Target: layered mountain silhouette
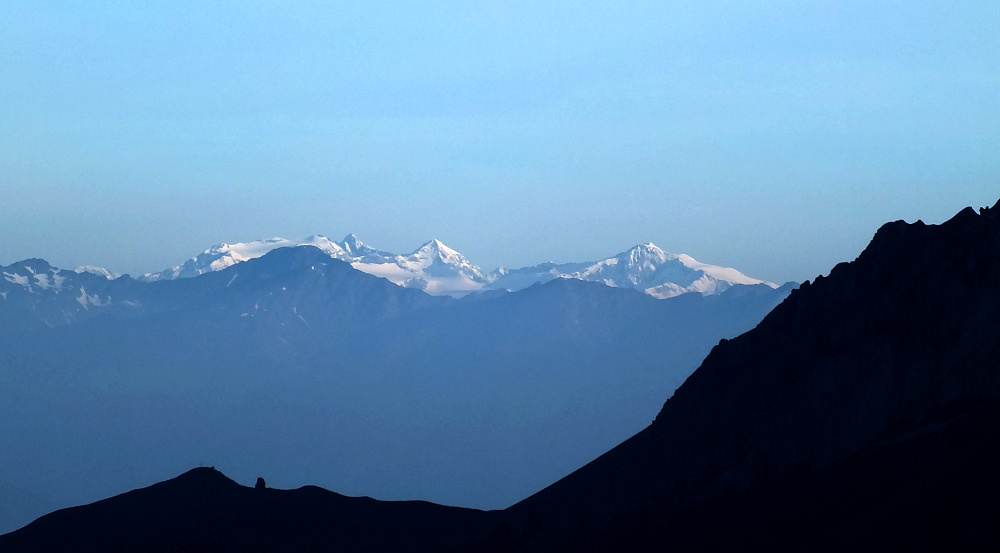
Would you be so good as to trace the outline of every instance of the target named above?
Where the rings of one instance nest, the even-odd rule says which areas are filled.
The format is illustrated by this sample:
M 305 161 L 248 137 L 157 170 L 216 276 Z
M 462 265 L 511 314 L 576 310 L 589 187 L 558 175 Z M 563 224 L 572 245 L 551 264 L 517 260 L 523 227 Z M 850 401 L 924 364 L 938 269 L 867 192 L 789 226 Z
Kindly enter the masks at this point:
M 88 502 L 155 481 L 201 463 L 211 463 L 241 482 L 264 473 L 273 487 L 289 488 L 312 483 L 343 493 L 390 499 L 421 499 L 476 508 L 504 508 L 584 464 L 648 425 L 669 393 L 680 384 L 721 337 L 733 337 L 755 325 L 792 287 L 736 286 L 715 295 L 688 294 L 660 301 L 637 291 L 563 278 L 512 293 L 499 291 L 456 298 L 429 295 L 362 272 L 314 247 L 286 247 L 196 276 L 150 282 L 60 270 L 36 259 L 4 267 L 0 288 L 0 421 L 0 444 L 16 444 L 0 456 L 0 531 L 10 531 L 55 508 Z
M 501 513 L 437 512 L 430 516 L 437 523 L 471 530 L 467 533 L 416 534 L 404 549 L 491 551 L 696 551 L 766 549 L 783 551 L 860 549 L 989 550 L 1000 515 L 1000 361 L 1000 204 L 991 209 L 965 210 L 941 226 L 897 222 L 884 225 L 858 259 L 795 291 L 754 329 L 733 340 L 723 340 L 665 404 L 651 426 L 574 473 Z M 95 504 L 62 511 L 0 538 L 2 550 L 60 550 L 53 537 L 84 527 L 89 547 L 112 546 L 119 531 L 135 538 L 136 547 L 153 551 L 167 533 L 141 530 L 165 524 L 184 534 L 182 519 L 172 510 L 143 505 L 162 489 L 164 504 L 200 506 L 180 479 Z M 266 532 L 280 533 L 292 529 L 276 507 L 242 487 L 245 500 L 221 499 L 204 516 L 216 521 L 258 508 Z M 195 524 L 186 547 L 196 550 L 214 539 L 240 550 L 252 550 L 254 533 L 248 527 L 219 522 L 206 531 Z M 329 550 L 316 529 L 341 522 L 314 509 L 318 519 L 294 528 L 316 550 Z M 392 533 L 401 523 L 392 504 L 376 504 L 363 519 Z M 356 529 L 344 529 L 344 541 L 368 533 L 360 521 Z M 372 544 L 367 551 L 399 550 L 397 544 Z M 132 532 L 115 521 L 125 514 L 125 508 Z

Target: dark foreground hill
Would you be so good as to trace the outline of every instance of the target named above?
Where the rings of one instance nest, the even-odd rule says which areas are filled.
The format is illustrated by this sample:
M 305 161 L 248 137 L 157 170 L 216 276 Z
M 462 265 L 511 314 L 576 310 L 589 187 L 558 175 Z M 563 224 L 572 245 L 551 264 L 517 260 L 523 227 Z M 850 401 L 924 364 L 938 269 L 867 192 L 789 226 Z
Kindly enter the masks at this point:
M 882 227 L 857 261 L 837 265 L 827 277 L 801 287 L 750 332 L 715 347 L 698 370 L 669 399 L 651 426 L 581 469 L 502 513 L 438 510 L 431 515 L 443 531 L 416 535 L 403 546 L 356 542 L 345 551 L 446 550 L 460 543 L 469 551 L 675 551 L 908 549 L 913 550 L 991 550 L 1000 521 L 1000 306 L 1000 206 L 977 213 L 969 208 L 942 225 L 891 223 Z M 43 550 L 41 536 L 64 534 L 75 525 L 94 523 L 93 539 L 113 550 L 117 513 L 92 514 L 96 505 L 61 512 L 0 538 L 0 551 Z M 298 528 L 303 540 L 321 550 L 338 550 L 327 542 L 308 540 L 339 520 L 320 514 Z M 364 520 L 386 533 L 397 532 L 391 504 L 374 506 Z M 219 536 L 243 551 L 255 546 L 250 531 L 232 528 Z M 267 510 L 268 532 L 285 532 L 278 510 Z M 347 541 L 369 533 L 358 522 L 341 531 Z M 247 507 L 220 503 L 216 517 L 226 517 Z M 151 534 L 140 550 L 157 550 L 160 534 Z M 154 509 L 134 516 L 157 517 Z
M 368 498 L 350 498 L 311 485 L 291 491 L 241 486 L 213 468 L 197 468 L 170 480 L 88 505 L 54 512 L 13 533 L 0 537 L 0 551 L 76 552 L 230 552 L 391 551 L 439 552 L 453 550 L 483 532 L 491 514 L 481 511 L 442 506 L 421 501 L 381 502 Z

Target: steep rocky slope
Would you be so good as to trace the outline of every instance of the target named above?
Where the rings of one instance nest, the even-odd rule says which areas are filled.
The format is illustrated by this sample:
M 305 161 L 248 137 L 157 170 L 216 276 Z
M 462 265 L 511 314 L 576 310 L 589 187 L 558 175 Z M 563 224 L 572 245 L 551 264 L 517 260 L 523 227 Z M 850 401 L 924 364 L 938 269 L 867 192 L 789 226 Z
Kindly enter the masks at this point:
M 763 514 L 822 512 L 822 494 L 782 497 L 776 490 L 817 488 L 829 481 L 840 481 L 846 495 L 863 496 L 875 464 L 891 456 L 897 463 L 909 486 L 939 487 L 961 465 L 965 452 L 984 450 L 995 458 L 1000 439 L 996 424 L 1000 394 L 1000 234 L 1000 207 L 974 212 L 970 207 L 942 225 L 896 222 L 884 225 L 856 261 L 835 266 L 829 276 L 801 286 L 750 332 L 716 346 L 698 370 L 675 392 L 649 428 L 580 470 L 509 510 L 522 517 L 522 534 L 507 547 L 560 550 L 570 543 L 583 549 L 612 550 L 625 535 L 639 543 L 698 548 L 714 541 L 711 532 L 698 536 L 692 529 L 708 530 L 711 526 L 753 528 L 758 539 L 764 526 L 779 534 L 790 529 Z M 969 499 L 960 505 L 971 520 L 1000 517 L 1000 504 L 992 500 L 984 504 L 977 488 L 997 487 L 998 477 L 976 460 L 965 478 L 979 484 L 952 492 Z M 934 494 L 884 517 L 883 525 L 903 526 L 929 507 Z M 741 510 L 745 525 L 724 514 L 726 502 L 744 502 L 757 497 L 757 508 Z M 880 447 L 905 443 L 912 455 L 892 455 Z M 951 450 L 927 446 L 930 434 L 953 446 Z M 536 535 L 525 528 L 539 524 L 548 529 Z M 963 432 L 982 442 L 959 440 Z M 823 522 L 814 517 L 806 522 L 821 528 Z M 801 509 L 791 509 L 792 500 L 801 502 Z M 852 544 L 871 536 L 862 532 Z M 901 493 L 903 484 L 885 493 Z M 931 470 L 936 463 L 948 471 Z

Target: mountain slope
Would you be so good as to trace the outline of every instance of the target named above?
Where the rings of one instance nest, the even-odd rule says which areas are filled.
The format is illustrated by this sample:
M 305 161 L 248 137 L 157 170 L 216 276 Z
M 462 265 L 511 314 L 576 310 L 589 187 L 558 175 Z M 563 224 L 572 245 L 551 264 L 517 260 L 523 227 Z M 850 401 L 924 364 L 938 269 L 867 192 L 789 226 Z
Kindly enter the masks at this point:
M 901 443 L 930 463 L 957 470 L 962 460 L 918 440 L 937 435 L 943 442 L 982 431 L 992 460 L 1000 440 L 996 424 L 1000 401 L 1000 281 L 1000 207 L 975 212 L 968 208 L 940 226 L 897 222 L 884 225 L 856 261 L 837 265 L 828 276 L 797 289 L 752 331 L 718 345 L 664 406 L 652 426 L 590 464 L 510 510 L 524 517 L 549 519 L 549 533 L 525 539 L 519 546 L 534 550 L 560 549 L 552 544 L 568 533 L 586 550 L 613 550 L 623 528 L 644 519 L 642 530 L 632 534 L 635 539 L 670 545 L 686 540 L 696 549 L 713 540 L 692 530 L 709 528 L 708 518 L 687 520 L 679 514 L 697 507 L 705 518 L 726 501 L 739 503 L 753 497 L 768 509 L 742 509 L 749 524 L 725 523 L 745 530 L 758 525 L 781 533 L 790 531 L 764 514 L 822 511 L 822 494 L 802 499 L 798 509 L 790 508 L 795 497 L 776 495 L 775 489 L 795 489 L 790 482 L 822 487 L 822 482 L 842 481 L 847 495 L 864 496 L 863 474 L 871 475 L 882 445 Z M 1000 502 L 981 502 L 983 496 L 971 487 L 956 491 L 961 514 L 975 521 L 1000 516 Z M 917 503 L 883 519 L 897 529 L 919 519 L 929 505 Z M 937 474 L 931 469 L 907 471 L 906 464 L 898 470 L 926 481 L 908 483 L 938 489 L 951 474 Z M 980 463 L 971 463 L 975 476 L 957 480 L 997 489 L 998 478 Z M 821 520 L 804 515 L 810 526 L 830 530 Z M 984 448 L 956 439 L 963 452 Z M 870 529 L 849 542 L 857 545 L 874 530 Z M 895 455 L 894 464 L 911 458 L 906 455 Z M 960 419 L 977 431 L 962 430 Z M 853 455 L 859 466 L 848 468 Z

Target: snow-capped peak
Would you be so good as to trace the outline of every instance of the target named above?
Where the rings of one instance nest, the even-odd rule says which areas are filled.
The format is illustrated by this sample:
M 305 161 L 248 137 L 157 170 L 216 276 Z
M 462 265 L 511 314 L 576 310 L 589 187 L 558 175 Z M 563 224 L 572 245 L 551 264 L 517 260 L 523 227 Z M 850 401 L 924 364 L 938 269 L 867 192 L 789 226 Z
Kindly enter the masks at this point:
M 364 249 L 368 249 L 368 246 L 359 239 L 354 233 L 346 235 L 342 242 L 347 249 L 352 252 L 356 252 Z
M 102 276 L 108 280 L 113 280 L 119 278 L 120 274 L 101 267 L 84 266 L 80 266 L 73 270 L 74 272 L 79 274 L 86 273 Z
M 278 237 L 270 239 L 231 244 L 227 243 L 218 244 L 206 250 L 197 256 L 189 259 L 182 264 L 156 273 L 148 273 L 139 277 L 139 280 L 149 281 L 168 280 L 179 278 L 187 278 L 210 272 L 221 270 L 238 263 L 259 257 L 276 248 L 295 245 L 288 240 Z
M 396 284 L 420 288 L 432 294 L 450 294 L 459 295 L 482 288 L 485 283 L 482 271 L 457 252 L 436 239 L 425 244 L 409 255 L 397 255 L 375 249 L 362 242 L 355 234 L 349 234 L 339 244 L 320 234 L 295 242 L 279 237 L 248 242 L 216 245 L 182 264 L 160 272 L 143 275 L 140 280 L 153 281 L 197 276 L 204 273 L 223 269 L 246 260 L 261 256 L 276 248 L 304 245 L 315 246 L 334 258 L 346 261 L 359 270 L 388 279 Z
M 447 246 L 437 239 L 432 239 L 413 252 L 411 256 L 419 258 L 425 258 L 434 257 L 446 263 L 461 266 L 472 267 L 472 264 L 463 256 L 455 250 Z
M 636 246 L 631 249 L 637 252 L 640 252 L 660 258 L 666 258 L 673 255 L 666 252 L 653 243 L 650 242 L 645 244 Z
M 344 244 L 338 243 L 322 235 L 314 235 L 296 243 L 296 245 L 307 245 L 316 247 L 334 258 L 339 259 L 346 260 L 351 257 L 351 252 L 346 248 Z
M 690 292 L 709 294 L 719 293 L 736 284 L 766 284 L 772 287 L 776 285 L 751 278 L 733 269 L 701 263 L 684 254 L 679 255 L 666 252 L 651 242 L 633 247 L 615 256 L 591 263 L 558 264 L 548 263 L 522 269 L 495 271 L 488 276 L 489 287 L 516 290 L 529 286 L 536 282 L 544 282 L 557 278 L 569 278 L 603 283 L 609 286 L 631 288 L 641 291 L 658 298 L 667 298 Z
M 401 286 L 415 287 L 436 295 L 461 295 L 474 291 L 488 289 L 518 290 L 537 283 L 559 278 L 570 278 L 598 282 L 611 286 L 633 288 L 658 298 L 670 297 L 690 292 L 709 294 L 719 293 L 737 284 L 766 284 L 772 287 L 776 285 L 746 276 L 735 269 L 702 263 L 687 255 L 667 253 L 652 242 L 637 245 L 615 256 L 591 263 L 548 263 L 520 269 L 499 269 L 487 275 L 461 254 L 435 238 L 425 243 L 408 255 L 399 255 L 377 250 L 364 243 L 354 234 L 349 234 L 339 243 L 321 235 L 314 235 L 299 241 L 292 241 L 279 237 L 242 243 L 216 245 L 181 265 L 139 278 L 147 281 L 188 277 L 222 269 L 243 261 L 261 256 L 275 248 L 303 245 L 315 246 L 332 257 L 350 263 L 355 269 L 387 279 Z
M 371 261 L 394 259 L 396 255 L 391 253 L 385 252 L 369 246 L 352 233 L 347 235 L 340 244 L 349 253 L 349 257 L 356 259 L 361 258 L 365 258 Z
M 370 255 L 359 259 L 351 263 L 356 269 L 385 278 L 399 285 L 418 288 L 435 295 L 461 295 L 484 288 L 486 281 L 481 269 L 472 264 L 463 256 L 435 238 L 408 255 L 396 255 L 386 254 L 379 256 Z

